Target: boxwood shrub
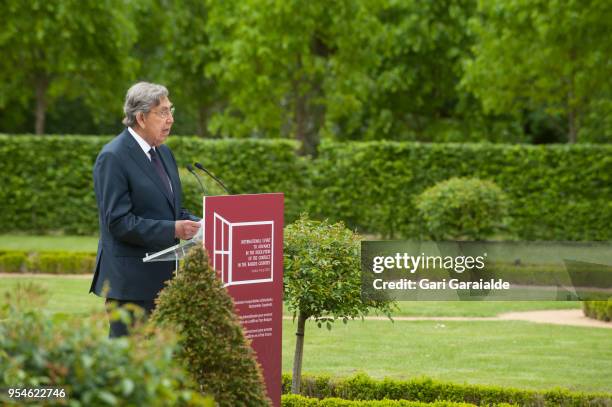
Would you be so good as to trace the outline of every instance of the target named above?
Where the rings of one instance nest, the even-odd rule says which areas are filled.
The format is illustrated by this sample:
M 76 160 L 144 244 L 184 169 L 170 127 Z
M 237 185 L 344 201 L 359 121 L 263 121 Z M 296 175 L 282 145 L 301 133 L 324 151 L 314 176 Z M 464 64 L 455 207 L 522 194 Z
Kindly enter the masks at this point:
M 10 252 L 6 252 L 0 253 L 0 272 L 7 273 L 12 273 L 27 272 L 28 257 L 28 253 L 21 251 L 12 251 Z
M 454 240 L 458 239 L 475 240 L 483 240 L 503 231 L 507 217 L 509 203 L 504 193 L 495 183 L 472 178 L 458 178 L 454 177 L 438 183 L 422 192 L 415 200 L 416 207 L 422 221 L 423 228 L 421 235 L 436 240 Z
M 160 326 L 169 326 L 180 335 L 178 356 L 203 393 L 213 395 L 219 407 L 247 406 L 252 407 L 268 407 L 270 403 L 267 397 L 262 374 L 254 352 L 244 334 L 238 318 L 234 311 L 234 302 L 213 270 L 209 268 L 207 255 L 201 247 L 194 247 L 187 256 L 175 278 L 169 281 L 156 300 L 158 305 L 151 319 Z
M 85 274 L 94 272 L 96 253 L 80 252 L 46 251 L 37 252 L 17 251 L 5 251 L 0 253 L 0 272 L 7 273 L 38 273 L 61 274 Z
M 298 395 L 284 395 L 282 398 L 282 407 L 475 407 L 475 404 L 450 402 L 444 401 L 438 401 L 429 403 L 401 400 L 378 400 L 374 401 L 350 400 L 346 400 L 338 398 L 329 398 L 323 399 L 311 398 Z M 499 407 L 510 406 L 506 403 L 495 405 Z
M 437 381 L 427 378 L 421 378 L 404 381 L 391 379 L 375 380 L 364 374 L 359 374 L 348 378 L 333 378 L 327 375 L 313 376 L 303 375 L 302 380 L 301 395 L 321 399 L 335 397 L 350 400 L 406 400 L 430 403 L 440 400 L 469 403 L 477 405 L 495 405 L 499 403 L 505 403 L 536 407 L 549 406 L 597 406 L 606 407 L 612 404 L 612 393 L 593 393 L 573 392 L 562 389 L 556 389 L 543 391 L 527 390 L 494 386 L 459 384 Z M 291 387 L 291 376 L 286 373 L 283 377 L 283 394 L 289 394 Z
M 92 168 L 98 153 L 111 136 L 24 136 L 0 135 L 0 173 L 5 174 L 0 192 L 0 233 L 16 231 L 35 233 L 61 232 L 67 234 L 91 235 L 98 231 L 98 218 L 93 183 Z M 304 175 L 307 160 L 296 155 L 297 143 L 285 140 L 221 140 L 213 141 L 192 137 L 172 136 L 168 142 L 181 169 L 187 164 L 198 161 L 223 180 L 233 193 L 286 192 L 287 220 L 298 216 L 302 198 L 297 192 L 308 177 Z M 196 213 L 201 212 L 202 206 L 199 190 L 188 174 L 181 179 L 188 184 L 186 191 L 188 208 Z M 204 181 L 208 178 L 199 172 Z M 211 188 L 212 193 L 220 191 Z
M 582 304 L 583 312 L 587 317 L 604 321 L 612 321 L 612 297 L 606 301 L 584 301 Z

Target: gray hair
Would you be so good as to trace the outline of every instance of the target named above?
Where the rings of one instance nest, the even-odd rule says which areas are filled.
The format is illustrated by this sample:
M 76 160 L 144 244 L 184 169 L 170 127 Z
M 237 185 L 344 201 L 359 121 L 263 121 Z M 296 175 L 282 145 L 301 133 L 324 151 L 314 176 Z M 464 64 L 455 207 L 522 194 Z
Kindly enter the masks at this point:
M 129 88 L 126 95 L 124 107 L 125 118 L 123 120 L 123 124 L 126 126 L 133 126 L 136 122 L 136 116 L 138 112 L 148 113 L 153 107 L 159 105 L 162 97 L 168 97 L 169 92 L 165 86 L 157 84 L 145 82 L 138 82 Z

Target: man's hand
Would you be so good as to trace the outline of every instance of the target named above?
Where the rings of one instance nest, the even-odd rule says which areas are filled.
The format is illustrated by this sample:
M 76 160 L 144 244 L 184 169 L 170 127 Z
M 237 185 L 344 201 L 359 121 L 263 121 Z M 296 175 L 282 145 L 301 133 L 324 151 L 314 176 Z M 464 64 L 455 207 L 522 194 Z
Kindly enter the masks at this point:
M 198 231 L 200 227 L 200 223 L 188 220 L 175 221 L 175 237 L 184 240 L 188 240 L 194 237 Z

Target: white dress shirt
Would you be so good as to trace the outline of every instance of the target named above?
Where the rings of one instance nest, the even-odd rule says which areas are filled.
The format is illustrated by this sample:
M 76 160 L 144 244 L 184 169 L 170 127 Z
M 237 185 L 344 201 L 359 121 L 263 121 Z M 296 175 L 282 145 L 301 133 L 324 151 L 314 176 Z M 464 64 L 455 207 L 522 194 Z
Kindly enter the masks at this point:
M 145 153 L 149 160 L 150 162 L 151 160 L 150 149 L 152 148 L 137 132 L 130 127 L 127 128 L 129 132 L 134 138 Z M 170 181 L 170 190 L 173 191 L 172 185 Z
M 151 160 L 150 152 L 149 151 L 152 147 L 134 130 L 130 127 L 127 128 L 129 132 L 134 138 L 145 153 L 147 157 Z

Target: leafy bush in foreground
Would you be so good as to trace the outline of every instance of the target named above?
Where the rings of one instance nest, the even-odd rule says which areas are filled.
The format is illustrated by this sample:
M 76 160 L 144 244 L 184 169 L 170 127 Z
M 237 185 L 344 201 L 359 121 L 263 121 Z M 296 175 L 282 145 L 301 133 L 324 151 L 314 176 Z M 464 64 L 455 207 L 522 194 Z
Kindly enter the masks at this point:
M 73 406 L 116 405 L 169 406 L 213 406 L 212 402 L 203 398 L 199 393 L 190 390 L 190 382 L 184 371 L 177 366 L 173 358 L 175 343 L 172 335 L 160 329 L 146 339 L 141 336 L 112 340 L 107 338 L 106 318 L 78 320 L 64 320 L 62 316 L 49 317 L 32 309 L 41 293 L 31 287 L 25 287 L 23 291 L 31 291 L 33 301 L 27 301 L 9 296 L 0 313 L 0 388 L 29 388 L 45 386 L 53 386 L 65 389 L 67 401 Z M 16 403 L 15 399 L 9 399 L 6 391 L 0 394 L 0 403 Z M 41 404 L 41 399 L 34 399 L 26 403 Z M 29 309 L 18 309 L 15 304 L 31 307 Z

